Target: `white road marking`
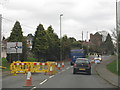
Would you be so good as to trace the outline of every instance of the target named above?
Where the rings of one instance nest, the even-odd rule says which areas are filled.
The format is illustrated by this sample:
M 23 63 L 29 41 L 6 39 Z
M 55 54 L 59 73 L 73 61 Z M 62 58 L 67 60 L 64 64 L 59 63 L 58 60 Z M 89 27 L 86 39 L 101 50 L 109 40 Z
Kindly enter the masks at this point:
M 39 84 L 41 85 L 47 81 L 49 79 L 46 79 Z
M 71 68 L 69 67 L 65 68 L 67 69 Z
M 73 67 L 72 65 L 71 67 Z
M 53 75 L 48 78 L 51 78 L 55 76 L 56 75 Z
M 32 89 L 29 90 L 33 90 L 37 87 L 33 87 Z
M 63 73 L 65 70 L 62 70 Z

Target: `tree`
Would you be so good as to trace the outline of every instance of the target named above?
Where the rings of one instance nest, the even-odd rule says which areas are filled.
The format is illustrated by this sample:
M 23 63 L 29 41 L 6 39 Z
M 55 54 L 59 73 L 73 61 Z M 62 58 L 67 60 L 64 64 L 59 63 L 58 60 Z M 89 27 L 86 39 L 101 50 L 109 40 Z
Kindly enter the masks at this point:
M 108 34 L 106 39 L 104 43 L 103 44 L 104 49 L 103 50 L 108 54 L 114 54 L 114 47 L 110 34 Z
M 7 60 L 10 62 L 17 61 L 19 57 L 20 62 L 21 61 L 23 61 L 27 59 L 26 52 L 26 47 L 27 49 L 26 42 L 26 41 L 24 37 L 23 38 L 23 34 L 21 26 L 19 21 L 16 21 L 13 28 L 12 27 L 12 31 L 9 38 L 8 37 L 8 42 L 22 42 L 23 44 L 23 51 L 22 49 L 23 53 L 21 54 L 17 54 L 15 53 L 11 54 L 7 54 Z
M 58 34 L 55 34 L 53 29 L 52 26 L 49 26 L 46 31 L 47 35 L 48 48 L 47 51 L 47 58 L 46 56 L 47 60 L 59 60 L 60 58 L 60 49 L 59 45 L 60 45 L 58 36 L 56 35 Z M 51 54 L 51 52 L 52 52 L 52 53 Z M 56 52 L 57 52 L 57 53 L 56 54 Z
M 45 61 L 46 59 L 46 51 L 48 48 L 48 44 L 46 34 L 46 32 L 42 24 L 39 24 L 36 30 L 35 35 L 33 41 L 33 49 L 32 49 L 36 57 L 37 56 L 38 57 L 38 61 Z
M 62 38 L 62 43 L 61 41 L 62 45 L 62 48 L 61 46 L 62 50 L 62 60 L 67 59 L 65 58 L 69 58 L 70 51 L 71 47 L 71 43 L 69 42 L 71 42 L 69 38 L 68 39 L 67 35 L 64 35 Z

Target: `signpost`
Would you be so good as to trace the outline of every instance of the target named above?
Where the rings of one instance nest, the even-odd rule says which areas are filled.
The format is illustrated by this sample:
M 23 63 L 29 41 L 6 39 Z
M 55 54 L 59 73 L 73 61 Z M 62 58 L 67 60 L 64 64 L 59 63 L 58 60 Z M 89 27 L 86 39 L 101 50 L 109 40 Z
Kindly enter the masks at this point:
M 7 42 L 7 53 L 11 54 L 12 53 L 17 53 L 18 55 L 18 61 L 19 59 L 19 54 L 22 53 L 22 42 Z

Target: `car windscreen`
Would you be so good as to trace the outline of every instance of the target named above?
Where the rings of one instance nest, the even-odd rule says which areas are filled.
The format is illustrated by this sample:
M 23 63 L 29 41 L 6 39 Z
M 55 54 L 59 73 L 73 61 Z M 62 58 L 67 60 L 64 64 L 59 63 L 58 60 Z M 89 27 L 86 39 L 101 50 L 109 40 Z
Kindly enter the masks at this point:
M 89 61 L 87 60 L 77 60 L 76 63 L 89 63 Z

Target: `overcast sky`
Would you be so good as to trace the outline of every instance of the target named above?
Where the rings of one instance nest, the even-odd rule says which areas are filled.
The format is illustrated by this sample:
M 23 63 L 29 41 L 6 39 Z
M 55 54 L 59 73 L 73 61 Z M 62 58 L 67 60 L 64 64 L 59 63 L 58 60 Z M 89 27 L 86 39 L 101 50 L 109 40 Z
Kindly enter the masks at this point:
M 34 35 L 35 30 L 36 32 L 36 28 L 39 24 L 43 24 L 43 25 L 46 30 L 48 26 L 51 24 L 56 34 L 57 33 L 59 36 L 60 28 L 60 23 L 59 25 L 60 19 L 60 14 L 63 14 L 62 19 L 62 35 L 66 35 L 65 34 L 69 37 L 74 37 L 78 40 L 81 40 L 82 38 L 82 30 L 84 34 L 84 41 L 86 38 L 86 34 L 88 30 L 88 33 L 94 33 L 98 31 L 104 30 L 109 31 L 109 32 L 115 28 L 115 4 L 116 0 L 0 0 L 2 1 L 0 5 L 0 13 L 2 13 L 2 17 L 7 19 L 3 19 L 2 22 L 2 34 L 7 37 L 9 36 L 13 26 L 16 20 L 20 21 L 23 30 L 23 34 L 26 35 L 30 33 L 31 33 Z M 8 19 L 10 20 L 5 20 Z

